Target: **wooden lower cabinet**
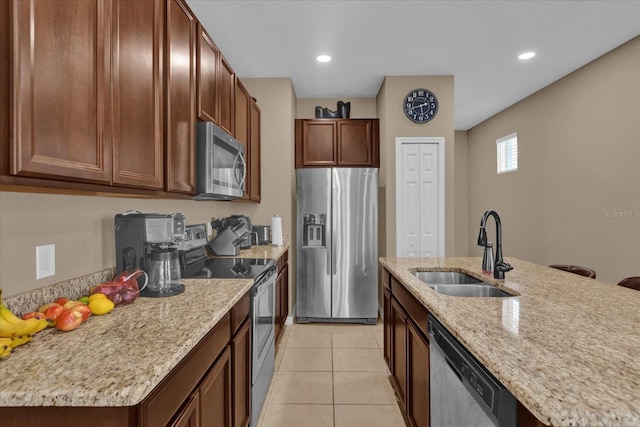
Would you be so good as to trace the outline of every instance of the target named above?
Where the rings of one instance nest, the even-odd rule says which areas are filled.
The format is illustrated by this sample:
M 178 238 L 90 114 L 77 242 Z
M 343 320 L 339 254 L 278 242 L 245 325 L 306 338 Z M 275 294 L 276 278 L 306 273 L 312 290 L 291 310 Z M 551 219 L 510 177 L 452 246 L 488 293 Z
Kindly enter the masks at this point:
M 430 367 L 429 350 L 429 343 L 413 325 L 410 321 L 407 324 L 407 359 L 408 363 L 407 370 L 407 396 L 406 415 L 411 425 L 417 427 L 425 427 L 429 426 L 430 416 L 430 380 L 429 371 Z
M 245 427 L 249 425 L 251 414 L 251 364 L 252 360 L 251 347 L 251 320 L 248 318 L 233 339 L 231 347 L 232 353 L 232 380 L 233 398 L 232 403 L 233 421 L 232 425 L 235 427 Z
M 289 293 L 288 288 L 289 288 L 288 277 L 289 272 L 288 265 L 288 251 L 285 252 L 276 262 L 278 270 L 278 275 L 276 279 L 275 312 L 276 316 L 275 323 L 276 321 L 275 327 L 276 345 L 282 336 L 282 332 L 288 315 Z
M 392 367 L 391 371 L 394 384 L 396 388 L 402 409 L 406 412 L 407 372 L 407 317 L 403 310 L 395 299 L 391 299 L 392 342 L 391 353 Z
M 391 352 L 391 346 L 392 326 L 391 322 L 385 321 L 391 317 L 391 291 L 385 288 L 383 290 L 383 317 L 385 320 L 383 324 L 383 332 L 384 352 L 383 350 L 384 359 L 391 372 L 392 365 Z
M 231 426 L 232 416 L 232 398 L 231 391 L 232 389 L 231 348 L 228 346 L 210 371 L 199 388 L 200 426 L 223 427 L 227 427 Z
M 193 395 L 184 408 L 180 413 L 177 418 L 172 424 L 172 427 L 198 427 L 202 425 L 200 421 L 200 393 L 198 392 Z

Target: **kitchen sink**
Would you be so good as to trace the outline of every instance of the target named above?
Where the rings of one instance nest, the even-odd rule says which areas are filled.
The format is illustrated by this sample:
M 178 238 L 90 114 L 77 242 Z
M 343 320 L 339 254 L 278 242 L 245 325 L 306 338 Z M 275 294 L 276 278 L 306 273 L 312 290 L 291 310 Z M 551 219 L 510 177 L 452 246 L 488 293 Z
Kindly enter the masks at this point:
M 490 284 L 483 283 L 481 284 L 429 284 L 428 286 L 432 289 L 441 294 L 450 296 L 467 297 L 511 297 L 512 295 Z
M 509 297 L 514 296 L 499 288 L 467 274 L 458 272 L 438 272 L 430 271 L 426 272 L 418 271 L 413 273 L 416 277 L 422 281 L 435 291 L 441 294 L 449 296 L 468 297 Z
M 484 283 L 482 280 L 466 274 L 465 273 L 455 272 L 427 271 L 426 272 L 420 271 L 412 273 L 422 281 L 428 284 L 471 284 Z

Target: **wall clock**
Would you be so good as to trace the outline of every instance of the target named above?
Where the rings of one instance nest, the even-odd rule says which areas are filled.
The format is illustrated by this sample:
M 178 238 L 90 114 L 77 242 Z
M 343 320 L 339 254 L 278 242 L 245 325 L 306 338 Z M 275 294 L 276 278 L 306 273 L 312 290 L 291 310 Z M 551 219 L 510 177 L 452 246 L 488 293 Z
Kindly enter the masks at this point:
M 438 101 L 435 95 L 429 90 L 422 88 L 411 90 L 404 99 L 403 107 L 406 117 L 415 123 L 427 123 L 436 116 L 438 109 Z

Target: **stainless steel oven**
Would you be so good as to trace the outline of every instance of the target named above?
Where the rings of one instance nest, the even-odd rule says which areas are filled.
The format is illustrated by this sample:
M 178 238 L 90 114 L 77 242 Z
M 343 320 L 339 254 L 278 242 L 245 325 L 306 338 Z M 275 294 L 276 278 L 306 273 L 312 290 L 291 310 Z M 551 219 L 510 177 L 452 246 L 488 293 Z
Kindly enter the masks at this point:
M 274 371 L 275 349 L 275 283 L 277 275 L 277 268 L 273 264 L 251 289 L 252 350 L 252 407 L 251 426 L 256 426 Z

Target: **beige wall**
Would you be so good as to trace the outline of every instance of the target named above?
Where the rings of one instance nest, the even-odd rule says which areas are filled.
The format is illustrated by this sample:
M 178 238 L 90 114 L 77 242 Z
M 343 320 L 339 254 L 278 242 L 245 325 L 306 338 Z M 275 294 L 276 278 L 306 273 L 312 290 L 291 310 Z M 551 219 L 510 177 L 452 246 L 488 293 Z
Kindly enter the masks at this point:
M 470 239 L 476 239 L 475 235 L 469 233 L 469 218 L 468 201 L 469 197 L 468 188 L 469 183 L 468 180 L 468 140 L 466 131 L 456 131 L 455 136 L 454 159 L 455 157 L 454 181 L 455 191 L 454 195 L 455 205 L 454 218 L 455 216 L 455 256 L 468 256 L 468 252 Z
M 576 264 L 595 269 L 599 279 L 616 283 L 624 277 L 640 275 L 640 133 L 640 36 L 518 103 L 468 131 L 469 181 L 469 235 L 475 235 L 482 213 L 487 209 L 495 209 L 502 217 L 504 254 L 543 264 Z M 496 170 L 495 140 L 513 132 L 518 132 L 519 171 L 498 176 Z M 470 242 L 469 251 L 470 255 L 480 255 L 482 250 Z M 492 230 L 489 240 L 496 239 Z
M 292 234 L 293 214 L 291 191 L 293 163 L 293 123 L 295 108 L 293 86 L 288 78 L 276 79 L 248 79 L 243 81 L 252 95 L 257 98 L 262 120 L 262 203 L 252 203 L 150 199 L 42 194 L 0 191 L 0 284 L 6 297 L 110 267 L 115 266 L 115 247 L 113 221 L 115 214 L 131 209 L 147 212 L 184 212 L 188 224 L 208 222 L 213 217 L 222 217 L 236 213 L 249 215 L 255 224 L 270 224 L 271 217 L 276 213 L 282 216 L 284 233 Z M 35 246 L 46 244 L 56 244 L 56 275 L 36 281 L 35 258 Z
M 376 98 L 301 98 L 297 100 L 297 111 L 296 118 L 303 119 L 311 119 L 315 118 L 315 106 L 325 107 L 333 111 L 338 110 L 336 105 L 339 100 L 346 102 L 350 102 L 350 118 L 354 119 L 359 118 L 376 118 Z
M 415 137 L 424 136 L 445 138 L 445 255 L 450 256 L 455 255 L 455 214 L 454 147 L 454 76 L 386 76 L 377 98 L 377 109 L 380 120 L 380 144 L 381 160 L 379 184 L 380 190 L 380 220 L 381 224 L 380 247 L 379 256 L 395 256 L 395 218 L 395 137 Z M 429 89 L 438 97 L 439 107 L 436 117 L 426 124 L 414 124 L 407 119 L 402 108 L 404 98 L 410 90 L 421 87 Z

